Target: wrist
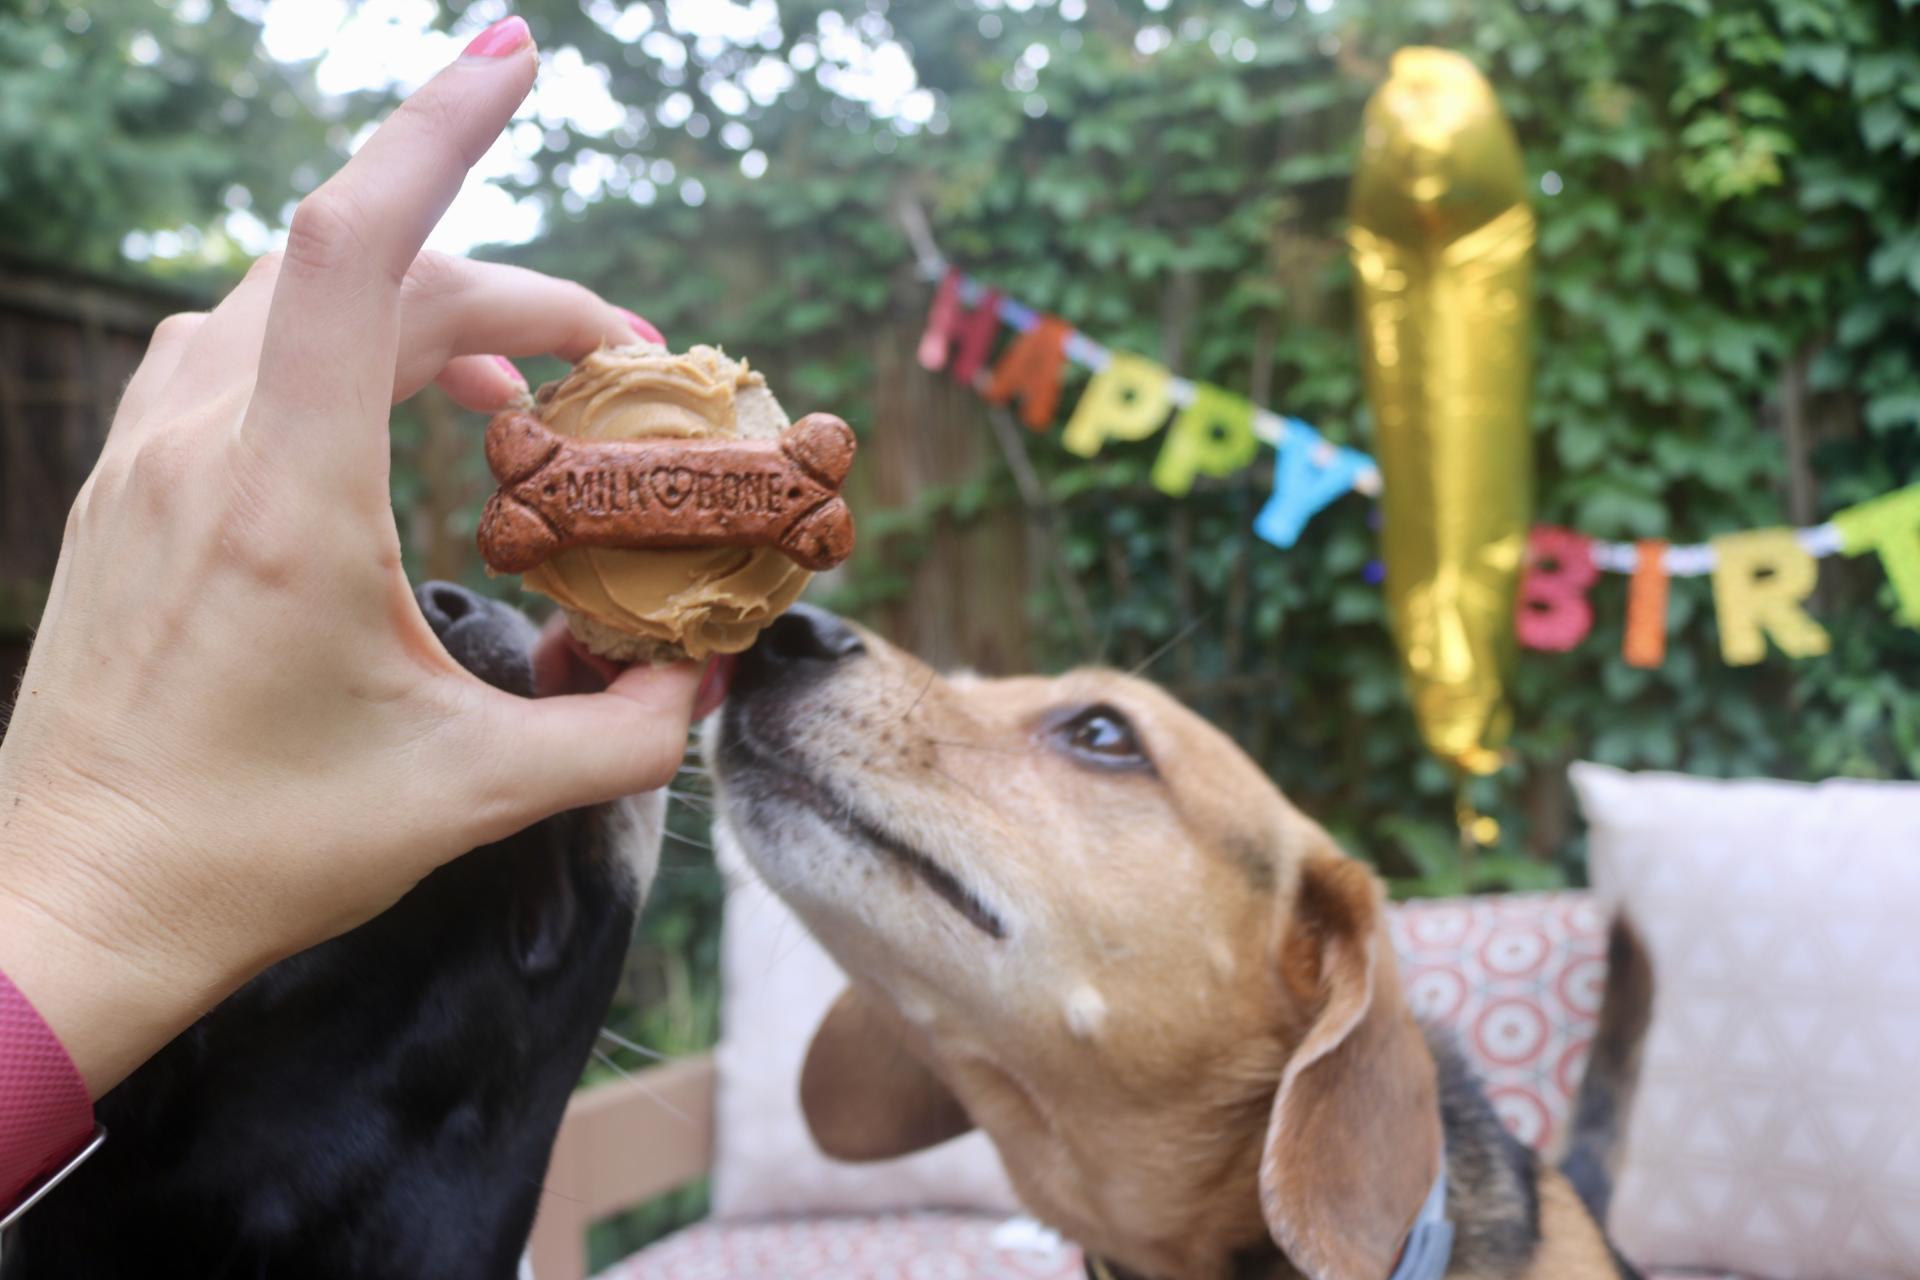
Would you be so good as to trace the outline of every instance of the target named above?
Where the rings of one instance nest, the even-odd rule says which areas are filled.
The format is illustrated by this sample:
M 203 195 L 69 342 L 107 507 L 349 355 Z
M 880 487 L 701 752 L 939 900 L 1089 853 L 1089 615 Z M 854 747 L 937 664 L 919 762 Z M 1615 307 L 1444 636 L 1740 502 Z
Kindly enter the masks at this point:
M 102 873 L 115 855 L 126 861 L 126 849 L 102 850 L 88 832 L 20 803 L 0 834 L 0 971 L 28 998 L 67 1051 L 93 1099 L 100 1097 L 245 979 L 244 966 L 227 966 L 159 926 L 131 883 Z

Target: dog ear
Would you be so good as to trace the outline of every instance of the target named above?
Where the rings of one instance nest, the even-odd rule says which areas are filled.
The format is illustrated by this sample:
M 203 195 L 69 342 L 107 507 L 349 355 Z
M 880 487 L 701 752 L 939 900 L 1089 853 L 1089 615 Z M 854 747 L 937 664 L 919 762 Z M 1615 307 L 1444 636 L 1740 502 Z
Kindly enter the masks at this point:
M 838 998 L 813 1038 L 800 1077 L 801 1106 L 816 1144 L 829 1156 L 844 1161 L 872 1161 L 910 1154 L 968 1132 L 974 1125 L 953 1093 L 910 1050 L 892 1011 L 883 1000 L 851 987 Z
M 1434 1061 L 1402 995 L 1378 885 L 1365 865 L 1329 850 L 1308 859 L 1289 918 L 1284 921 L 1278 958 L 1283 986 L 1308 1014 L 1307 1030 L 1284 1070 L 1272 1109 L 1260 1169 L 1261 1206 L 1271 1235 L 1295 1266 L 1313 1280 L 1384 1280 L 1392 1271 L 1404 1241 L 1439 1172 L 1442 1142 Z

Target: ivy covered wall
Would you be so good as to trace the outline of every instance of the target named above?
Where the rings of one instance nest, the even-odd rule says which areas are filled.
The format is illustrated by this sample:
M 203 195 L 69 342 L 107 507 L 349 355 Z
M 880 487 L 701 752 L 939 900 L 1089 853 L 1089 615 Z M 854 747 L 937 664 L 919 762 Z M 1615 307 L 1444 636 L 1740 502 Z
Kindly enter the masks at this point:
M 567 214 L 516 258 L 584 278 L 647 312 L 676 340 L 721 340 L 767 367 L 790 405 L 838 407 L 867 435 L 969 431 L 981 442 L 965 474 L 920 475 L 890 513 L 868 512 L 870 536 L 841 600 L 871 612 L 956 585 L 914 572 L 922 556 L 953 564 L 966 534 L 1018 516 L 1021 494 L 981 404 L 935 388 L 903 359 L 928 297 L 891 211 L 905 197 L 925 207 L 943 251 L 975 273 L 1099 336 L 1308 419 L 1337 441 L 1368 446 L 1341 232 L 1360 107 L 1402 43 L 1440 43 L 1468 53 L 1489 75 L 1521 134 L 1541 216 L 1535 407 L 1541 517 L 1604 538 L 1702 539 L 1734 528 L 1813 521 L 1920 473 L 1920 19 L 1911 3 L 1527 1 L 1516 3 L 1121 3 L 783 5 L 781 48 L 799 82 L 772 102 L 731 115 L 728 89 L 763 51 L 683 44 L 683 67 L 627 56 L 569 0 L 535 22 L 608 64 L 616 98 L 644 103 L 688 97 L 633 145 L 670 163 L 639 171 L 650 190 Z M 1153 445 L 1117 448 L 1090 465 L 1037 438 L 1024 450 L 1052 502 L 1052 546 L 1028 541 L 1021 587 L 1003 573 L 964 588 L 981 596 L 1023 590 L 1029 642 L 1017 658 L 1051 668 L 1094 657 L 1132 661 L 1169 646 L 1151 667 L 1249 742 L 1285 789 L 1415 890 L 1456 886 L 1449 780 L 1418 748 L 1367 564 L 1375 549 L 1364 499 L 1342 499 L 1287 553 L 1251 539 L 1264 472 L 1169 503 L 1144 484 Z M 1920 638 L 1896 623 L 1876 564 L 1826 560 L 1814 609 L 1835 638 L 1829 658 L 1735 670 L 1722 665 L 1705 580 L 1675 581 L 1667 665 L 1648 673 L 1620 661 L 1625 580 L 1602 582 L 1595 632 L 1571 655 L 1524 654 L 1515 682 L 1518 765 L 1480 789 L 1506 836 L 1479 872 L 1485 883 L 1538 883 L 1536 860 L 1578 873 L 1561 772 L 1570 758 L 1710 773 L 1911 775 L 1920 763 Z M 836 31 L 901 38 L 936 106 L 922 123 L 879 120 L 829 90 Z M 576 138 L 548 157 L 560 177 L 608 140 Z M 743 173 L 736 118 L 767 161 L 761 177 Z M 906 420 L 874 410 L 905 397 L 938 413 Z

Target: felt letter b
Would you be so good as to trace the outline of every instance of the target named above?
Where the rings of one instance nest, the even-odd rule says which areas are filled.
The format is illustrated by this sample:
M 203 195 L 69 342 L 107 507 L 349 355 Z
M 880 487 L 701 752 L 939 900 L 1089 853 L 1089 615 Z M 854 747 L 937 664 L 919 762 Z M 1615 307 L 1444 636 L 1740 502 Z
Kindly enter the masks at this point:
M 1530 530 L 1528 562 L 1518 599 L 1515 621 L 1518 642 L 1533 650 L 1564 652 L 1573 649 L 1591 630 L 1594 614 L 1587 596 L 1598 576 L 1589 539 L 1575 531 L 1552 526 L 1540 526 Z

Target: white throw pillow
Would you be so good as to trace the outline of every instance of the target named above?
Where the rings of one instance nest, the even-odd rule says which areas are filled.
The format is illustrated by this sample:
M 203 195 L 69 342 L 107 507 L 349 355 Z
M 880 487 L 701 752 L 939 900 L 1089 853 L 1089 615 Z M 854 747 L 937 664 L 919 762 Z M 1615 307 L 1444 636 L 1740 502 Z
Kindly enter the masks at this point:
M 1623 905 L 1649 945 L 1655 978 L 1654 1014 L 1609 1227 L 1624 1253 L 1645 1267 L 1720 1267 L 1774 1280 L 1909 1280 L 1920 1275 L 1920 785 L 1833 780 L 1816 785 L 1636 774 L 1583 762 L 1571 774 L 1590 827 L 1594 887 Z
M 722 921 L 722 1037 L 717 1050 L 716 1145 L 712 1171 L 712 1213 L 722 1218 L 811 1213 L 866 1213 L 919 1208 L 949 1208 L 1011 1214 L 1020 1210 L 992 1143 L 978 1131 L 905 1159 L 863 1164 L 833 1162 L 815 1148 L 798 1104 L 798 1082 L 805 1053 L 822 1018 L 847 984 L 842 973 L 791 912 L 759 879 L 719 825 L 714 830 L 716 857 L 730 884 Z

